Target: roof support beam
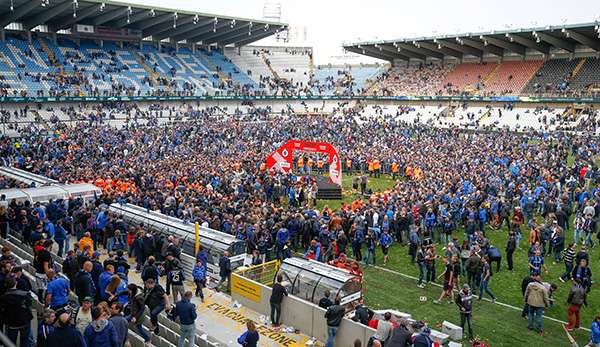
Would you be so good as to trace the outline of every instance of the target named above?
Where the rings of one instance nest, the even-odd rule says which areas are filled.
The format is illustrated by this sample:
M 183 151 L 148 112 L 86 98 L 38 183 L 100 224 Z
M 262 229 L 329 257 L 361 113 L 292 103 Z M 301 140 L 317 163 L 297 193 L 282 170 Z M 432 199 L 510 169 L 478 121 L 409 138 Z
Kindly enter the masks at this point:
M 480 35 L 480 39 L 487 42 L 499 47 L 500 47 L 518 54 L 524 56 L 526 51 L 526 48 L 519 44 L 518 44 L 507 42 L 503 40 L 491 37 L 481 36 Z
M 74 24 L 99 12 L 101 4 L 93 5 L 77 12 L 77 17 L 71 17 L 73 16 L 65 17 L 61 17 L 54 21 L 53 20 L 52 30 L 56 32 L 57 31 L 71 27 Z
M 151 12 L 146 10 L 140 10 L 139 12 L 133 13 L 133 14 L 129 16 L 129 22 L 127 22 L 127 18 L 123 18 L 113 22 L 111 25 L 113 27 L 121 28 L 129 25 L 135 22 L 137 22 L 146 18 L 150 18 L 151 16 Z
M 175 29 L 181 25 L 182 26 L 189 23 L 193 22 L 193 16 L 188 16 L 180 19 L 174 20 L 174 15 L 171 15 L 171 22 L 165 22 L 143 31 L 144 36 L 152 36 L 155 40 L 155 36 L 162 33 L 166 33 Z M 178 24 L 174 28 L 174 23 Z M 164 36 L 167 37 L 169 36 Z
M 575 49 L 575 45 L 564 40 L 555 37 L 545 33 L 539 32 L 534 32 L 540 39 L 541 40 L 549 43 L 557 47 L 561 48 L 570 52 L 573 53 Z
M 4 14 L 0 20 L 0 28 L 2 28 L 18 19 L 23 17 L 36 8 L 36 7 L 41 6 L 41 0 L 32 0 L 26 2 L 22 5 L 14 9 L 14 11 Z
M 397 53 L 393 53 L 393 55 L 382 50 L 372 47 L 362 47 L 365 51 L 380 55 L 381 57 L 385 57 L 383 59 L 387 60 L 392 61 L 395 59 L 409 60 L 407 56 L 405 59 L 403 55 Z
M 276 27 L 278 28 L 273 28 L 262 33 L 257 35 L 251 36 L 247 39 L 231 40 L 233 39 L 222 41 L 222 45 L 232 44 L 233 43 L 237 47 L 243 46 L 257 41 L 270 36 L 276 33 L 279 29 L 283 28 L 281 27 Z
M 241 26 L 237 26 L 233 29 L 228 30 L 211 34 L 201 39 L 204 44 L 209 45 L 209 44 L 221 41 L 226 41 L 232 38 L 246 37 L 250 37 L 249 32 L 249 23 Z
M 161 40 L 168 37 L 175 39 L 177 41 L 187 38 L 183 34 L 193 31 L 195 31 L 203 27 L 210 25 L 214 22 L 214 19 L 206 19 L 208 20 L 201 21 L 195 24 L 191 23 L 179 26 L 178 24 L 177 28 L 154 36 L 157 40 Z
M 411 44 L 399 43 L 398 41 L 396 44 L 397 47 L 401 48 L 402 52 L 410 51 L 418 54 L 435 58 L 442 60 L 443 60 L 444 56 L 444 54 L 443 54 L 438 51 L 432 51 L 425 48 L 418 48 Z
M 95 26 L 99 26 L 105 23 L 115 19 L 125 14 L 130 10 L 126 7 L 122 8 L 118 8 L 114 10 L 108 12 L 104 14 L 99 16 L 92 21 Z
M 499 57 L 503 57 L 503 49 L 494 45 L 490 45 L 488 44 L 487 46 L 483 43 L 475 40 L 459 38 L 463 44 L 482 50 L 483 52 L 490 53 Z
M 380 54 L 376 54 L 369 52 L 371 51 L 364 50 L 364 52 L 362 48 L 351 47 L 349 47 L 345 50 L 359 54 L 365 55 L 374 58 L 384 60 L 393 61 L 393 59 L 386 58 L 384 57 Z M 409 61 L 407 59 L 399 57 L 397 59 Z
M 214 24 L 214 20 L 215 19 L 211 20 L 212 24 L 206 25 L 201 28 L 199 28 L 197 32 L 193 33 L 194 36 L 190 37 L 186 37 L 184 38 L 190 42 L 196 42 L 203 41 L 203 38 L 210 36 L 217 35 L 221 34 L 220 30 L 227 27 L 230 27 L 230 22 L 223 21 L 215 26 Z M 178 36 L 176 38 L 178 39 L 182 36 Z
M 587 36 L 575 31 L 567 29 L 562 29 L 562 31 L 567 37 L 571 37 L 575 40 L 583 45 L 584 45 L 588 46 L 596 51 L 600 51 L 600 43 L 597 41 L 592 39 Z
M 482 58 L 483 54 L 483 51 L 469 46 L 465 46 L 455 43 L 443 40 L 437 40 L 437 44 L 440 44 L 441 46 L 449 48 L 456 51 L 461 52 L 464 54 L 467 54 Z
M 67 0 L 50 9 L 46 11 L 43 11 L 37 15 L 23 23 L 26 30 L 30 30 L 40 24 L 45 24 L 53 18 L 59 15 L 63 12 L 71 8 L 72 8 L 73 4 L 71 0 Z
M 405 56 L 408 60 L 408 58 L 412 58 L 424 61 L 426 60 L 426 56 L 421 54 L 412 52 L 407 50 L 402 50 L 401 47 L 399 51 L 398 48 L 397 48 L 384 45 L 379 45 L 382 49 L 384 52 L 388 52 L 393 54 L 394 55 L 398 55 Z
M 545 43 L 539 42 L 539 43 L 533 40 L 514 34 L 507 34 L 509 39 L 512 39 L 513 41 L 537 51 L 544 54 L 549 54 L 550 48 L 550 46 Z
M 228 40 L 229 38 L 243 35 L 250 36 L 248 34 L 250 23 L 247 23 L 243 25 L 236 25 L 233 29 L 229 27 L 225 30 L 217 30 L 216 32 L 210 31 L 202 36 L 199 35 L 195 37 L 202 40 L 202 44 L 209 45 L 214 42 Z
M 442 53 L 442 54 L 454 57 L 458 59 L 462 59 L 463 57 L 463 53 L 449 48 L 443 47 L 441 49 L 436 45 L 431 43 L 423 42 L 417 42 L 418 45 L 425 48 L 429 50 L 436 51 Z
M 156 25 L 167 21 L 168 20 L 172 20 L 173 16 L 173 13 L 165 13 L 165 14 L 154 16 L 156 17 L 151 17 L 148 19 L 142 21 L 135 26 L 138 29 L 144 31 L 149 28 Z M 149 35 L 144 35 L 147 36 Z

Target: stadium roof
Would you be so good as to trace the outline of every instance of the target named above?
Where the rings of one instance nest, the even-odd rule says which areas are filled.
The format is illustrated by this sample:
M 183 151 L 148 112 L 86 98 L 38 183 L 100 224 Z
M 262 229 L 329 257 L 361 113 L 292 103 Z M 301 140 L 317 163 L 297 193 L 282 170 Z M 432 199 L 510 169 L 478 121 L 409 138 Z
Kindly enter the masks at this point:
M 201 43 L 206 45 L 216 43 L 221 45 L 234 44 L 238 46 L 245 45 L 272 35 L 287 28 L 287 24 L 283 23 L 210 14 L 111 1 L 89 0 L 0 0 L 0 28 L 5 28 L 9 23 L 17 22 L 22 24 L 24 30 L 30 30 L 40 25 L 47 25 L 49 32 L 55 32 L 71 28 L 78 24 L 98 26 L 120 29 L 125 28 L 129 29 L 140 30 L 143 38 L 152 36 L 153 40 L 172 39 L 177 42 L 184 40 L 190 43 Z
M 510 55 L 525 56 L 542 54 L 546 56 L 557 53 L 594 52 L 600 52 L 600 29 L 599 22 L 591 23 L 541 27 L 525 29 L 516 29 L 497 31 L 472 33 L 378 41 L 361 42 L 344 45 L 344 49 L 356 53 L 384 60 L 392 61 L 396 59 L 407 61 L 413 59 L 420 60 L 454 58 L 461 60 L 466 57 L 483 59 L 483 57 L 502 57 Z

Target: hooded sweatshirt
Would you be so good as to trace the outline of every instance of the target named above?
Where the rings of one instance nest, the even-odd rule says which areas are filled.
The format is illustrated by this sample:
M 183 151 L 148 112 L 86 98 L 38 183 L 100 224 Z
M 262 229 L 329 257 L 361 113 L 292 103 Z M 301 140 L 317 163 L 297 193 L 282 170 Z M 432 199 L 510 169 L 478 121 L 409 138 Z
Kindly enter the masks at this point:
M 99 320 L 92 321 L 85 331 L 84 336 L 88 347 L 120 347 L 119 342 L 117 331 L 113 323 L 105 319 L 97 319 Z

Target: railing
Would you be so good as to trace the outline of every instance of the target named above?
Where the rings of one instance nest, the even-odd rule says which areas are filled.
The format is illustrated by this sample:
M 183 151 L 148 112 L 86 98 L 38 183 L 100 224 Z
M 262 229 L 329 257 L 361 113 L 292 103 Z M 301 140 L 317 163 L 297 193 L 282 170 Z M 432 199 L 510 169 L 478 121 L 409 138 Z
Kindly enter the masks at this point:
M 279 270 L 280 264 L 280 260 L 274 260 L 258 265 L 249 267 L 244 269 L 240 269 L 236 271 L 240 276 L 244 277 L 268 286 L 272 286 L 275 276 Z

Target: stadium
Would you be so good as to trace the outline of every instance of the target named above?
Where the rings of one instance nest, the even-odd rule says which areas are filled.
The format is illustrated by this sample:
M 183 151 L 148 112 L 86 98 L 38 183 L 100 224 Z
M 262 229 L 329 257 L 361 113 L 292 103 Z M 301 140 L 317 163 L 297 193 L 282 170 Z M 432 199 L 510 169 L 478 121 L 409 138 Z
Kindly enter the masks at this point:
M 600 18 L 549 25 L 505 26 L 468 32 L 450 29 L 422 36 L 406 30 L 382 31 L 389 38 L 349 41 L 352 35 L 334 27 L 311 43 L 301 39 L 311 30 L 282 18 L 282 3 L 265 2 L 262 18 L 198 12 L 205 4 L 139 0 L 135 3 L 95 0 L 0 0 L 0 100 L 2 165 L 0 169 L 0 345 L 14 347 L 373 346 L 397 347 L 466 346 L 600 346 L 600 297 L 597 286 L 600 233 Z M 221 1 L 225 13 L 253 13 L 263 2 Z M 334 16 L 362 15 L 364 20 L 352 24 L 357 32 L 372 33 L 368 9 L 359 7 Z M 414 16 L 433 29 L 436 14 Z M 323 50 L 344 51 L 332 59 L 323 59 Z M 343 36 L 333 49 L 328 42 Z M 394 14 L 399 9 L 384 0 Z

